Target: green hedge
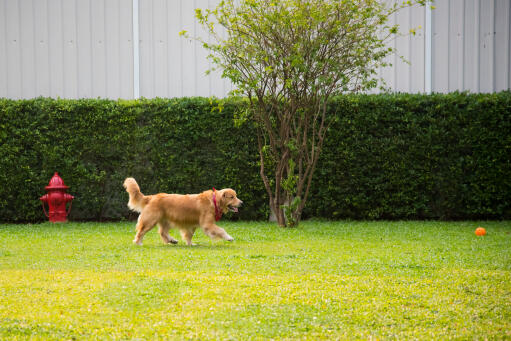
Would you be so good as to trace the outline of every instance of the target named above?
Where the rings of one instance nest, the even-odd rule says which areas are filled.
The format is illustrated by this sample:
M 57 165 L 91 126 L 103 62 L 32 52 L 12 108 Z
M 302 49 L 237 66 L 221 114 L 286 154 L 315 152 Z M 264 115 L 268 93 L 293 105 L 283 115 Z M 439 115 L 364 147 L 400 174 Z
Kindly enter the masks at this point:
M 332 102 L 330 111 L 337 114 L 337 120 L 330 130 L 313 185 L 313 197 L 307 210 L 308 216 L 324 216 L 333 218 L 376 219 L 498 219 L 511 218 L 511 92 L 502 92 L 495 94 L 472 94 L 460 93 L 425 95 L 396 94 L 341 97 Z
M 242 102 L 228 100 L 220 111 L 217 103 L 204 98 L 160 99 L 131 101 L 91 100 L 70 100 L 38 98 L 33 100 L 0 100 L 0 222 L 35 222 L 45 220 L 39 199 L 54 171 L 59 172 L 75 197 L 70 220 L 115 220 L 136 217 L 126 208 L 127 196 L 122 187 L 123 178 L 134 175 L 144 193 L 167 192 L 194 193 L 213 187 L 234 187 L 246 205 L 232 219 L 265 219 L 268 214 L 267 197 L 260 178 L 254 128 L 249 121 L 236 126 L 233 119 Z M 475 95 L 455 93 L 446 95 L 365 95 L 338 97 L 330 103 L 329 113 L 337 118 L 331 128 L 315 175 L 312 193 L 303 216 L 310 217 L 369 219 L 454 219 L 511 218 L 511 188 L 511 92 Z
M 232 121 L 236 103 L 228 103 L 221 112 L 212 109 L 217 105 L 204 98 L 188 98 L 172 100 L 157 99 L 133 101 L 89 100 L 59 100 L 40 98 L 32 100 L 0 100 L 0 221 L 40 221 L 45 219 L 38 197 L 44 194 L 44 188 L 55 171 L 59 172 L 75 198 L 70 216 L 71 220 L 115 220 L 135 217 L 126 206 L 128 197 L 122 186 L 124 178 L 131 176 L 136 177 L 143 193 L 151 194 L 157 192 L 196 193 L 211 188 L 234 187 L 247 205 L 236 218 L 255 219 L 265 216 L 264 188 L 259 179 L 256 147 L 252 142 L 248 124 L 234 128 Z

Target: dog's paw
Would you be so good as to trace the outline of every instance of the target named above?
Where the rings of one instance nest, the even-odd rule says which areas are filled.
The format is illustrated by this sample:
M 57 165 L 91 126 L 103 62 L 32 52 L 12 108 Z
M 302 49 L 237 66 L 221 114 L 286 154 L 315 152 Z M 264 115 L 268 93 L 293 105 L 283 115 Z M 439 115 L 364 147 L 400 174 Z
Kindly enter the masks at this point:
M 170 242 L 172 244 L 178 244 L 178 241 L 174 239 L 171 239 Z
M 225 240 L 230 242 L 234 241 L 234 238 L 229 235 L 227 235 L 225 239 Z
M 138 243 L 136 239 L 134 239 L 133 242 L 135 245 L 142 246 L 142 241 L 138 241 Z

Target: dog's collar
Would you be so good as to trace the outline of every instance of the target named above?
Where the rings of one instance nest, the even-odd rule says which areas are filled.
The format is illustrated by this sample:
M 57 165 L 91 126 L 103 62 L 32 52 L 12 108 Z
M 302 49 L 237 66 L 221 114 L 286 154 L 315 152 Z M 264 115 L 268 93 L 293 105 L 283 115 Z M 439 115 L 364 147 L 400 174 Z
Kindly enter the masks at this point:
M 217 206 L 216 197 L 216 190 L 213 186 L 212 192 L 213 190 L 213 197 L 212 195 L 215 211 L 215 220 L 218 221 L 221 219 L 222 215 L 222 210 Z

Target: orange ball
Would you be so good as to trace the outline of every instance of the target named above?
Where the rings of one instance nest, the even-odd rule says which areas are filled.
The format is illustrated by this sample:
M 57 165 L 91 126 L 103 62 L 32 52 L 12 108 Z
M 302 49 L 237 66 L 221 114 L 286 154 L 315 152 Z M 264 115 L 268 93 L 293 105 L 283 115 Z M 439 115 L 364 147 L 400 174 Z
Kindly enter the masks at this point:
M 483 227 L 479 227 L 475 230 L 475 234 L 478 236 L 482 236 L 486 235 L 486 231 Z

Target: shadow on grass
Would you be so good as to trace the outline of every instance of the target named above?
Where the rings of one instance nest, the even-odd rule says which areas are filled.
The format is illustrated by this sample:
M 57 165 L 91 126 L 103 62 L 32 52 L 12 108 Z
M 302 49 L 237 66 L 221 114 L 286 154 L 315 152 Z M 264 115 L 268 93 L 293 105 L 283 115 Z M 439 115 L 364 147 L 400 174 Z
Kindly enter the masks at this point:
M 138 246 L 139 245 L 133 245 L 134 248 L 141 249 L 145 249 L 158 250 L 167 249 L 194 250 L 217 250 L 234 249 L 236 248 L 235 244 L 216 244 L 196 243 L 196 245 L 190 246 L 181 243 L 179 244 L 158 244 L 160 245 L 155 244 Z

